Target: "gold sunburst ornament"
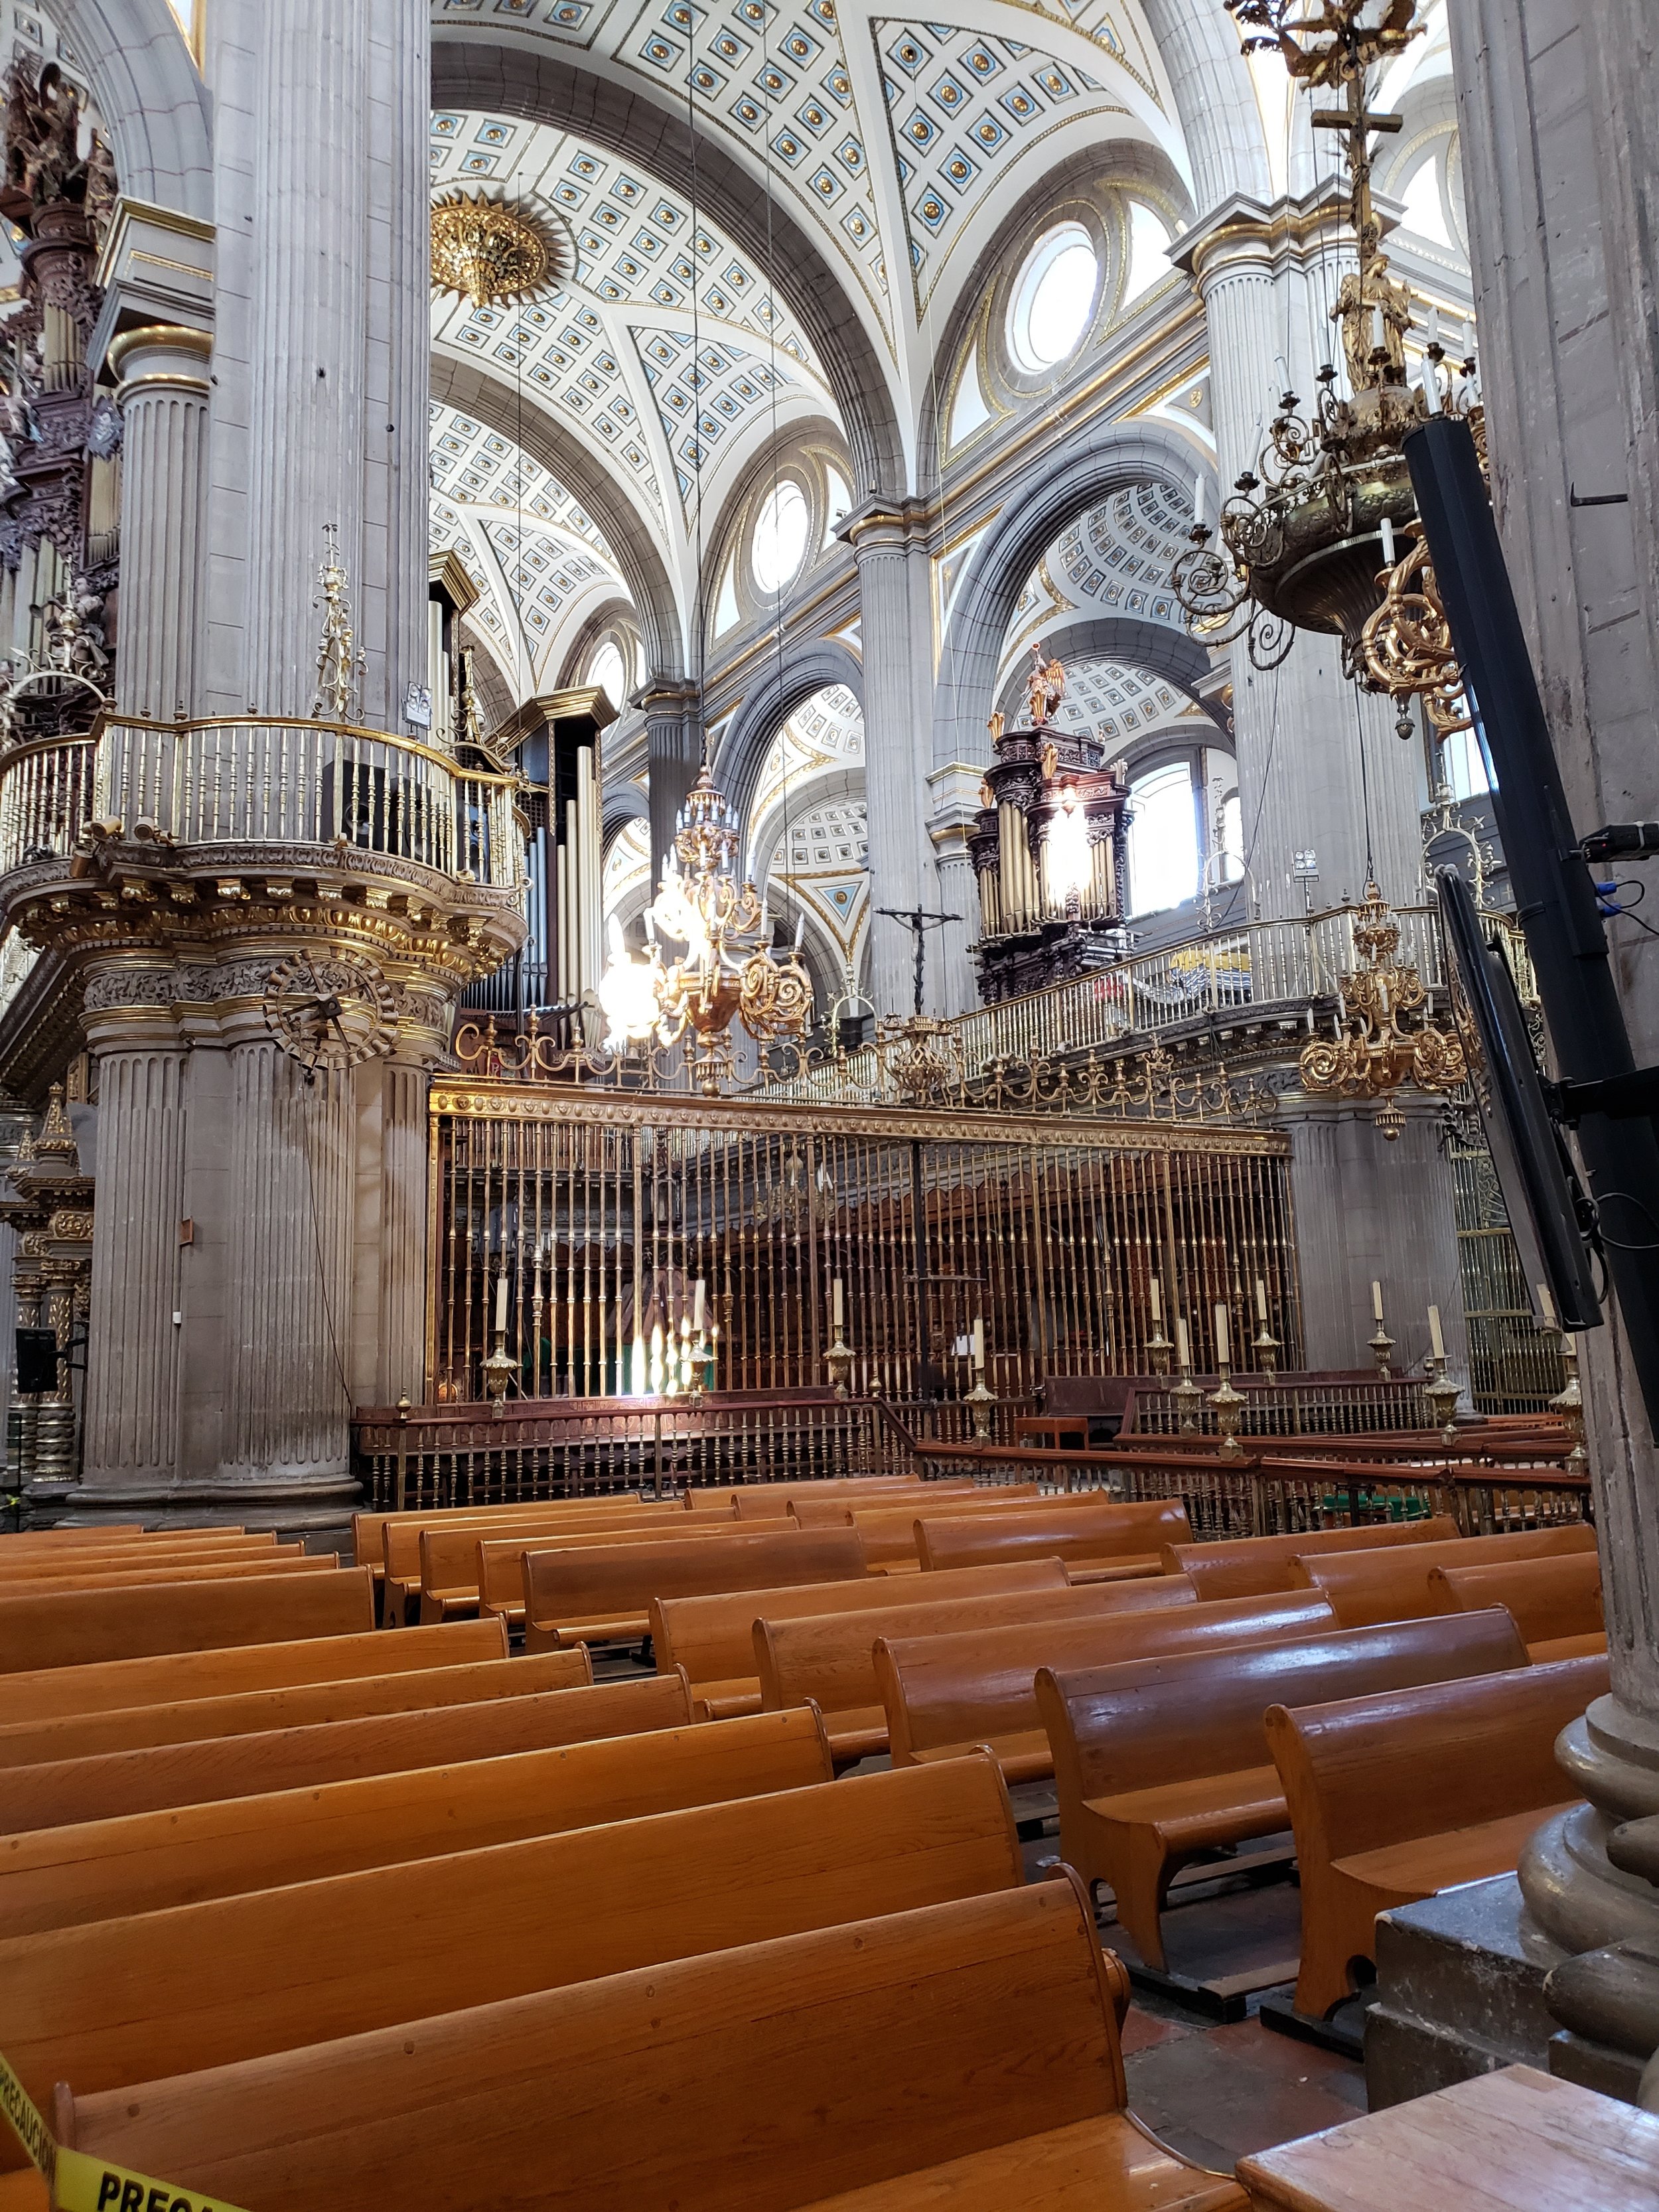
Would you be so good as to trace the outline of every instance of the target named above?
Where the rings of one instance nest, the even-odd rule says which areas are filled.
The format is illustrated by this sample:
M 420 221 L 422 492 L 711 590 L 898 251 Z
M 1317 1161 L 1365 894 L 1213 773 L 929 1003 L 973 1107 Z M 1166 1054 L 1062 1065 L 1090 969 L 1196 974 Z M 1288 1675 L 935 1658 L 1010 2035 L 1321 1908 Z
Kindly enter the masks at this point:
M 562 251 L 560 236 L 550 225 L 520 208 L 482 194 L 455 193 L 434 204 L 431 214 L 431 282 L 434 289 L 452 292 L 467 299 L 474 308 L 528 299 L 562 280 L 570 257 Z

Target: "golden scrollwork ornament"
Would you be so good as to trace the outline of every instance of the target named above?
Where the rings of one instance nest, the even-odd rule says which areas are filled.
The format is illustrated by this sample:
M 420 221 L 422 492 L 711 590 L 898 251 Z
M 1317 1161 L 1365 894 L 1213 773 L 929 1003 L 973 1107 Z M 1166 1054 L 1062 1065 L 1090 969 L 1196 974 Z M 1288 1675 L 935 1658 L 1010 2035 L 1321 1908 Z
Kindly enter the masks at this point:
M 1455 1090 L 1466 1079 L 1462 1045 L 1455 1033 L 1441 1028 L 1431 1019 L 1428 991 L 1415 964 L 1398 959 L 1401 925 L 1374 882 L 1370 882 L 1352 932 L 1360 965 L 1339 981 L 1340 1011 L 1332 1037 L 1310 1039 L 1300 1055 L 1299 1077 L 1304 1091 L 1376 1100 L 1376 1125 L 1386 1140 L 1395 1141 L 1406 1124 L 1395 1093 L 1407 1085 L 1434 1093 Z
M 273 1039 L 305 1072 L 308 1083 L 320 1071 L 341 1073 L 389 1049 L 396 1034 L 397 1013 L 392 990 L 378 965 L 360 954 L 339 951 L 319 956 L 301 951 L 276 963 L 267 975 L 263 1000 L 264 1020 Z

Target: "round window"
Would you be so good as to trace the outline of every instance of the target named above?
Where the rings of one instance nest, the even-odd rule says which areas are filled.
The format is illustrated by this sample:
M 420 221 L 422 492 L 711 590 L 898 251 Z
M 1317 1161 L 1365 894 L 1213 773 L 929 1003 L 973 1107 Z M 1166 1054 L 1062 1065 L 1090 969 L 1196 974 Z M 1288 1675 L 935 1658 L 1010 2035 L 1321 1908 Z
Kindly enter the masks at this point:
M 752 533 L 750 558 L 756 584 L 763 593 L 771 594 L 779 592 L 797 575 L 806 553 L 811 516 L 805 496 L 799 483 L 787 477 L 777 483 L 763 501 Z
M 606 639 L 593 655 L 588 672 L 589 682 L 603 689 L 611 704 L 620 711 L 626 706 L 625 695 L 628 688 L 626 673 L 621 650 L 614 640 Z
M 1014 286 L 1008 314 L 1008 341 L 1016 362 L 1029 374 L 1042 374 L 1066 360 L 1076 349 L 1088 325 L 1095 304 L 1100 273 L 1099 256 L 1086 229 L 1073 222 L 1057 226 L 1038 240 L 1027 257 Z

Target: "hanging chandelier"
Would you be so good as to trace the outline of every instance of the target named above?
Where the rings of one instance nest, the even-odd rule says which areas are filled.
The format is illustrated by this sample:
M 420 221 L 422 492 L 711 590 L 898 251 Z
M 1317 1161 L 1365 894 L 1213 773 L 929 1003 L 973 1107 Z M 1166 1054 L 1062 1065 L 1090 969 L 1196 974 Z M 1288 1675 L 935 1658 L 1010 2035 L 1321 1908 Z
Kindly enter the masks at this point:
M 1463 1049 L 1455 1034 L 1435 1024 L 1429 1010 L 1429 994 L 1415 965 L 1398 959 L 1401 925 L 1375 882 L 1368 882 L 1352 931 L 1359 966 L 1340 979 L 1334 1039 L 1314 1038 L 1303 1048 L 1298 1066 L 1302 1088 L 1308 1092 L 1378 1101 L 1374 1121 L 1386 1140 L 1395 1141 L 1406 1124 L 1395 1093 L 1407 1084 L 1433 1093 L 1454 1091 L 1467 1079 Z
M 752 883 L 739 883 L 732 872 L 740 838 L 734 815 L 704 764 L 677 819 L 675 840 L 655 899 L 645 914 L 647 952 L 642 961 L 629 954 L 612 916 L 610 963 L 596 993 L 609 1024 L 608 1047 L 621 1050 L 653 1042 L 665 1049 L 684 1040 L 691 1074 L 706 1097 L 718 1096 L 736 1074 L 734 1021 L 763 1048 L 801 1042 L 811 1024 L 813 1003 L 811 980 L 800 957 L 802 920 L 793 946 L 781 957 L 771 948 L 765 903 Z M 671 958 L 663 948 L 668 939 L 684 947 Z
M 1272 50 L 1305 88 L 1340 90 L 1344 105 L 1313 112 L 1313 127 L 1342 134 L 1350 180 L 1348 218 L 1358 247 L 1357 267 L 1343 276 L 1330 319 L 1338 325 L 1348 392 L 1340 393 L 1336 364 L 1321 366 L 1310 409 L 1295 391 L 1285 390 L 1255 466 L 1240 475 L 1219 515 L 1219 543 L 1200 513 L 1172 580 L 1192 632 L 1210 646 L 1245 640 L 1253 665 L 1268 671 L 1285 660 L 1299 630 L 1340 637 L 1345 671 L 1368 690 L 1388 693 L 1401 703 L 1401 735 L 1411 733 L 1404 702 L 1422 695 L 1437 732 L 1458 726 L 1460 684 L 1421 542 L 1397 559 L 1396 538 L 1417 537 L 1417 505 L 1402 446 L 1407 431 L 1439 411 L 1467 417 L 1480 445 L 1484 432 L 1474 355 L 1453 364 L 1431 327 L 1418 384 L 1408 382 L 1404 339 L 1414 322 L 1409 286 L 1391 277 L 1371 190 L 1370 133 L 1399 131 L 1400 117 L 1369 111 L 1364 91 L 1370 69 L 1396 56 L 1423 31 L 1412 0 L 1325 0 L 1318 14 L 1301 12 L 1302 0 L 1223 0 L 1243 31 L 1243 51 Z

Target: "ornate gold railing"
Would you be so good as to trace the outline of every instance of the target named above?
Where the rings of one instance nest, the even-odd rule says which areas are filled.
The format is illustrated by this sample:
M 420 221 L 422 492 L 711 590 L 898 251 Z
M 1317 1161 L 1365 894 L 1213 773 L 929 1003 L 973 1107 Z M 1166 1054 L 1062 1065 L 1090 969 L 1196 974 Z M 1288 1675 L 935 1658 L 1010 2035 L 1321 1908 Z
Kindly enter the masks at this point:
M 251 717 L 164 723 L 113 715 L 90 738 L 19 746 L 0 763 L 0 876 L 34 860 L 70 857 L 94 823 L 120 825 L 110 834 L 139 835 L 185 847 L 241 842 L 331 846 L 382 854 L 453 877 L 510 890 L 522 879 L 522 844 L 512 820 L 513 778 L 464 769 L 442 752 L 391 733 L 342 723 Z

